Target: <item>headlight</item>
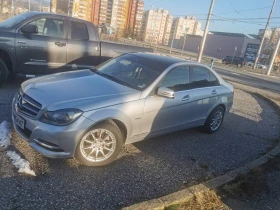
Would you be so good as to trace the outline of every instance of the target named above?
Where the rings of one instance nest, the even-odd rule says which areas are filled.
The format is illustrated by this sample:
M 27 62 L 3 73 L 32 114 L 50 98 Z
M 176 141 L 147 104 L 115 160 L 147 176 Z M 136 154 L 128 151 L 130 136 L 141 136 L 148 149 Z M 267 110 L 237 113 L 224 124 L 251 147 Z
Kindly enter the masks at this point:
M 64 110 L 50 111 L 46 112 L 41 116 L 39 120 L 42 122 L 49 124 L 60 126 L 63 126 L 71 124 L 73 122 L 81 116 L 83 112 L 81 110 L 75 109 L 62 109 Z

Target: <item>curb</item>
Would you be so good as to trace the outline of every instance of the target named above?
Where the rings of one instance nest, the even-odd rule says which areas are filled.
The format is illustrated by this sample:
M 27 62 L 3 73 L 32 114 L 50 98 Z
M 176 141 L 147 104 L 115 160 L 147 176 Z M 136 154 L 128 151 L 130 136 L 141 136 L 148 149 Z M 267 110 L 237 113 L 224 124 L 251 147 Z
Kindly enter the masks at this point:
M 123 210 L 164 210 L 173 206 L 182 204 L 194 198 L 198 194 L 212 190 L 220 187 L 233 181 L 242 175 L 246 175 L 248 173 L 253 169 L 265 164 L 271 159 L 280 154 L 280 144 L 266 154 L 255 160 L 246 164 L 244 166 L 229 172 L 224 175 L 217 177 L 213 179 L 194 186 L 190 187 L 168 195 L 158 198 L 143 202 L 127 207 L 123 208 Z M 278 113 L 280 114 L 280 104 L 278 105 L 274 100 L 267 97 L 261 94 L 251 92 L 262 98 L 276 108 Z

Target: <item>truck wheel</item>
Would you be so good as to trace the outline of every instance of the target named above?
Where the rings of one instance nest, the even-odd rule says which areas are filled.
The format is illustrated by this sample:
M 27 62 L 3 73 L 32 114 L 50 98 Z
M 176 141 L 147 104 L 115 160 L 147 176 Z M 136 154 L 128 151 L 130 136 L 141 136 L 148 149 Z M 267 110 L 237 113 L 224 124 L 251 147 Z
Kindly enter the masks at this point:
M 90 166 L 103 166 L 108 164 L 112 162 L 118 155 L 121 151 L 123 147 L 124 137 L 120 129 L 114 122 L 110 121 L 106 121 L 97 125 L 92 128 L 86 133 L 82 137 L 76 148 L 76 152 L 75 156 L 83 165 Z
M 0 86 L 2 85 L 7 81 L 9 73 L 7 65 L 5 63 L 1 58 L 0 60 Z

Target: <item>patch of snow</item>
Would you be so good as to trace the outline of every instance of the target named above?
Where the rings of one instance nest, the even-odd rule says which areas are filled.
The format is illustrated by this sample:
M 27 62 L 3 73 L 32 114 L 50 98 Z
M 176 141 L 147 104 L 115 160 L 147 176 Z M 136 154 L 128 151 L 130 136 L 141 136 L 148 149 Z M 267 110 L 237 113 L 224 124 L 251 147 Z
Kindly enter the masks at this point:
M 0 125 L 0 146 L 7 148 L 11 143 L 10 138 L 11 140 L 11 134 L 10 130 L 11 124 L 9 122 L 5 121 L 3 121 Z
M 28 161 L 24 159 L 23 159 L 14 151 L 7 151 L 7 155 L 8 155 L 11 160 L 12 158 L 12 163 L 15 167 L 19 169 L 18 172 L 21 173 L 30 174 L 28 175 L 36 176 L 35 172 L 34 171 L 30 169 L 30 165 Z
M 7 151 L 7 154 L 12 161 L 12 163 L 15 167 L 19 169 L 18 171 L 19 173 L 23 173 L 31 175 L 36 176 L 35 172 L 34 171 L 30 169 L 30 165 L 28 161 L 24 159 L 23 159 L 14 151 Z M 11 146 L 11 125 L 9 122 L 5 121 L 3 121 L 0 125 L 0 146 L 7 148 L 10 144 Z

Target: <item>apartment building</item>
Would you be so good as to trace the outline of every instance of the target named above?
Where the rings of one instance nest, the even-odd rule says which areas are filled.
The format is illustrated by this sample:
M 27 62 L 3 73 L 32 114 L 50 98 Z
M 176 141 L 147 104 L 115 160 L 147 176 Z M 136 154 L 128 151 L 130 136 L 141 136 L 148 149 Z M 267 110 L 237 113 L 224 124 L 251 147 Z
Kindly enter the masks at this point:
M 166 21 L 165 27 L 164 34 L 162 42 L 163 45 L 168 45 L 171 33 L 171 30 L 173 21 L 173 17 L 172 15 L 168 15 Z
M 132 36 L 136 36 L 140 35 L 141 25 L 142 25 L 142 21 L 144 10 L 144 2 L 141 0 L 129 0 L 128 14 L 127 19 L 126 29 L 129 35 Z
M 169 28 L 171 29 L 171 26 L 167 28 L 166 23 L 169 22 L 170 24 L 171 19 L 169 15 L 167 10 L 159 9 L 155 11 L 153 10 L 149 10 L 144 13 L 143 22 L 143 31 L 142 29 L 143 35 L 143 40 L 147 42 L 150 42 L 154 44 L 163 44 L 163 43 L 167 36 L 164 34 L 169 34 L 170 37 L 170 32 Z
M 171 37 L 175 39 L 181 39 L 179 38 L 185 35 L 183 34 L 198 35 L 202 35 L 201 24 L 200 22 L 197 22 L 195 17 L 191 16 L 188 16 L 184 17 L 179 17 L 174 19 L 172 24 L 171 33 Z
M 91 22 L 95 24 L 96 25 L 100 24 L 99 23 L 100 6 L 102 0 L 92 0 L 91 11 Z
M 79 18 L 86 20 L 91 20 L 91 16 L 92 0 L 52 0 L 52 12 L 59 14 L 63 14 Z
M 75 17 L 86 20 L 90 21 L 91 19 L 91 8 L 92 0 L 74 0 L 73 2 L 72 11 L 72 16 Z

